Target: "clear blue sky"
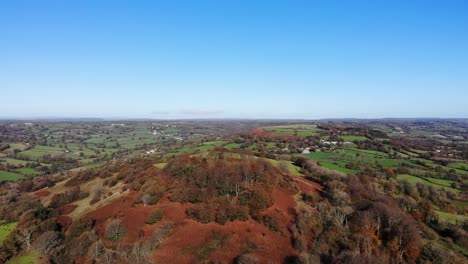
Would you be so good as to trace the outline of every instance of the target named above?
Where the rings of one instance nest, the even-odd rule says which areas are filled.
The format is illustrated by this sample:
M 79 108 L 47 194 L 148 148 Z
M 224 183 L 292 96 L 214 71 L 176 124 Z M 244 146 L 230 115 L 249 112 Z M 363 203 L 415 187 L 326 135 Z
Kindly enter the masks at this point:
M 0 2 L 0 117 L 113 117 L 202 118 L 236 117 L 265 118 L 303 118 L 354 117 L 365 118 L 388 117 L 468 117 L 468 1 L 431 0 L 345 1 L 173 1 L 37 1 L 5 0 Z

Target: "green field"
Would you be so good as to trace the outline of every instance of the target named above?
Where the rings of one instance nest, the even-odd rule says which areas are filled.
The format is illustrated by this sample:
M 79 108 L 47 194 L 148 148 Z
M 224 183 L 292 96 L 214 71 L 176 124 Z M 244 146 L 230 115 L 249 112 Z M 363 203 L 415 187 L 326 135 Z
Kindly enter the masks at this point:
M 39 173 L 39 172 L 34 169 L 30 168 L 21 168 L 16 170 L 17 172 L 23 175 L 35 175 Z
M 320 160 L 319 165 L 329 169 L 339 171 L 345 173 L 355 174 L 359 172 L 358 170 L 354 170 L 346 168 L 346 162 L 337 161 L 331 162 L 325 161 L 321 161 Z
M 16 173 L 0 170 L 0 182 L 5 181 L 13 181 L 24 178 L 22 175 Z
M 468 163 L 459 162 L 453 162 L 455 163 L 450 163 L 446 166 L 448 167 L 462 170 L 468 170 Z M 468 174 L 468 171 L 467 172 Z
M 301 169 L 293 164 L 293 162 L 289 161 L 282 161 L 270 159 L 265 159 L 271 162 L 274 166 L 279 167 L 280 167 L 281 162 L 284 162 L 284 165 L 285 163 L 288 169 L 288 172 L 294 175 L 299 176 L 303 176 L 303 175 L 300 171 Z
M 168 164 L 166 163 L 156 163 L 152 166 L 154 166 L 158 168 L 162 169 Z
M 338 136 L 345 141 L 364 141 L 368 140 L 368 138 L 364 136 L 348 135 L 340 135 L 342 136 Z
M 2 224 L 0 224 L 0 246 L 6 238 L 16 227 L 17 223 L 15 221 L 14 223 Z
M 33 264 L 38 262 L 37 258 L 31 255 L 25 255 L 27 256 L 22 256 L 16 257 L 12 259 L 5 263 L 8 264 Z
M 458 193 L 462 191 L 460 190 L 449 187 L 452 182 L 452 181 L 448 180 L 434 179 L 435 178 L 419 177 L 415 176 L 406 174 L 401 174 L 397 176 L 397 179 L 406 180 L 411 183 L 413 184 L 420 183 L 437 188 L 441 188 L 452 191 L 456 193 Z
M 339 155 L 339 153 L 325 152 L 313 152 L 315 153 L 305 154 L 304 155 L 304 156 L 310 159 L 318 161 L 329 161 L 330 159 L 330 157 L 338 157 Z
M 225 144 L 224 148 L 229 150 L 236 149 L 241 148 L 239 147 L 243 144 L 237 143 L 231 143 L 226 145 Z
M 439 210 L 435 210 L 439 218 L 439 221 L 442 222 L 447 222 L 452 223 L 463 222 L 467 220 L 468 220 L 468 218 L 467 216 L 454 214 L 440 211 Z
M 1 162 L 6 164 L 10 164 L 16 166 L 24 166 L 29 162 L 27 161 L 21 160 L 9 158 L 2 158 L 0 161 Z
M 59 155 L 64 153 L 65 149 L 57 147 L 52 147 L 39 145 L 35 145 L 34 148 L 21 152 L 17 155 L 20 157 L 28 158 L 34 160 L 41 158 L 43 156 L 48 154 L 53 155 Z
M 272 132 L 274 135 L 279 136 L 311 136 L 316 135 L 316 133 L 321 129 L 319 129 L 314 125 L 288 125 L 284 126 L 278 126 L 264 127 L 263 129 L 266 131 Z

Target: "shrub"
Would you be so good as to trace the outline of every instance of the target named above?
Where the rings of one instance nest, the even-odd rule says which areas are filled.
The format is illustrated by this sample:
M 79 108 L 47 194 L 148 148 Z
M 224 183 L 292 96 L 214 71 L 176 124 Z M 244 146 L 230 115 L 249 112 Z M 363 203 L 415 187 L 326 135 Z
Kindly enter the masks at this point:
M 116 219 L 117 220 L 113 220 L 107 225 L 106 230 L 106 235 L 107 239 L 114 241 L 116 241 L 120 240 L 125 236 L 126 232 L 126 228 L 122 222 L 120 220 Z
M 70 228 L 70 236 L 74 238 L 78 237 L 83 233 L 90 230 L 94 227 L 95 223 L 95 220 L 93 219 L 79 219 L 79 220 L 73 223 Z
M 234 263 L 237 264 L 254 264 L 259 263 L 256 257 L 253 256 L 248 254 L 245 254 L 238 256 L 234 259 Z
M 146 221 L 147 224 L 153 224 L 160 221 L 163 217 L 163 213 L 162 211 L 158 209 L 152 213 L 151 214 Z
M 270 229 L 271 231 L 278 232 L 279 230 L 277 220 L 274 216 L 268 215 L 264 215 L 262 221 L 263 225 Z

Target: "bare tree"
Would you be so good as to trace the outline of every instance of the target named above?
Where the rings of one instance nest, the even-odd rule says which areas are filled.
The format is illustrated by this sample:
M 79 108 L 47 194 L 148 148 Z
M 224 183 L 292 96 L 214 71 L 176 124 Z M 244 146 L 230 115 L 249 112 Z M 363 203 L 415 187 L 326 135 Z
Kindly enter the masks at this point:
M 150 201 L 151 197 L 149 194 L 145 194 L 141 197 L 141 201 L 144 205 L 146 207 Z
M 57 232 L 51 231 L 47 231 L 37 238 L 34 244 L 35 249 L 42 253 L 46 255 L 48 254 L 59 246 L 62 240 L 59 233 Z
M 279 161 L 278 167 L 280 167 L 278 168 L 284 172 L 289 172 L 289 165 L 287 161 L 281 160 L 283 161 Z
M 105 248 L 101 241 L 96 241 L 89 249 L 88 255 L 92 260 L 96 260 L 102 256 L 105 252 Z
M 35 231 L 37 228 L 37 226 L 33 225 L 31 225 L 25 228 L 21 229 L 20 229 L 19 233 L 21 238 L 22 239 L 24 244 L 26 244 L 26 247 L 28 251 L 30 250 L 32 243 L 32 235 Z
M 114 252 L 112 251 L 108 251 L 110 252 L 106 252 L 101 259 L 102 259 L 102 262 L 106 264 L 110 264 L 114 263 Z

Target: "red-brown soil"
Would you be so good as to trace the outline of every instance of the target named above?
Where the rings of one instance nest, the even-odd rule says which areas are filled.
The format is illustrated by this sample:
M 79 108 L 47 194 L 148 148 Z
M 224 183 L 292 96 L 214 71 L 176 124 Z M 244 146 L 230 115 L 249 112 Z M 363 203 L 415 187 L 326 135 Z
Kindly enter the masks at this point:
M 318 193 L 322 191 L 323 190 L 323 186 L 315 182 L 307 180 L 307 179 L 301 177 L 293 176 L 294 179 L 304 193 Z
M 38 197 L 45 197 L 49 195 L 50 193 L 49 191 L 45 189 L 41 189 L 41 190 L 35 192 L 34 195 Z
M 73 204 L 68 204 L 64 205 L 58 208 L 59 213 L 62 215 L 71 214 L 69 213 L 73 212 L 76 207 L 78 207 L 77 205 Z
M 149 237 L 155 230 L 157 225 L 149 225 L 145 223 L 148 217 L 156 208 L 156 206 L 145 206 L 141 204 L 134 205 L 134 201 L 137 197 L 137 193 L 132 193 L 98 209 L 95 211 L 88 214 L 85 218 L 91 218 L 95 219 L 98 233 L 103 239 L 105 246 L 114 247 L 118 244 L 132 243 L 148 239 Z M 105 239 L 105 233 L 106 225 L 113 219 L 120 219 L 126 227 L 126 234 L 123 240 L 115 242 Z

